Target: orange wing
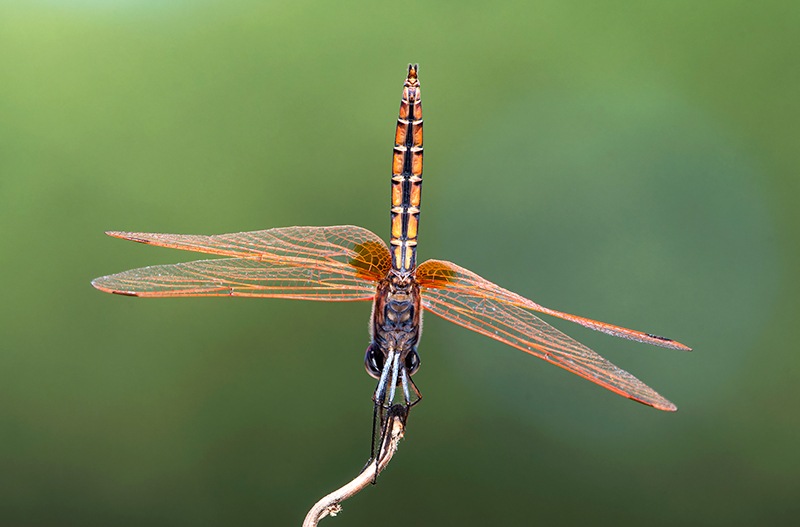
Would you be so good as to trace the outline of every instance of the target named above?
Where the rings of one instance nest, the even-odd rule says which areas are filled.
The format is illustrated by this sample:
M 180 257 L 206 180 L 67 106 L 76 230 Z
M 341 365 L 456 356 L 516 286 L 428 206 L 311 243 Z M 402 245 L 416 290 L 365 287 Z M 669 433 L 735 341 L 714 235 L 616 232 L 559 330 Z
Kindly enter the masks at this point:
M 686 346 L 672 340 L 548 309 L 488 281 L 466 269 L 449 262 L 430 260 L 420 265 L 417 271 L 417 278 L 422 288 L 422 304 L 425 309 L 445 319 L 534 355 L 602 386 L 616 393 L 661 410 L 674 411 L 676 406 L 632 375 L 614 365 L 590 349 L 554 328 L 534 315 L 529 310 L 547 313 L 613 335 L 675 349 L 690 350 Z
M 372 300 L 375 293 L 375 282 L 385 277 L 391 267 L 389 250 L 381 239 L 371 231 L 355 226 L 334 226 L 330 227 L 292 227 L 212 236 L 145 233 L 107 232 L 112 236 L 153 245 L 233 257 L 141 268 L 95 279 L 92 283 L 94 287 L 106 292 L 133 296 L 154 297 L 181 296 L 235 296 L 268 297 L 329 301 L 347 301 Z

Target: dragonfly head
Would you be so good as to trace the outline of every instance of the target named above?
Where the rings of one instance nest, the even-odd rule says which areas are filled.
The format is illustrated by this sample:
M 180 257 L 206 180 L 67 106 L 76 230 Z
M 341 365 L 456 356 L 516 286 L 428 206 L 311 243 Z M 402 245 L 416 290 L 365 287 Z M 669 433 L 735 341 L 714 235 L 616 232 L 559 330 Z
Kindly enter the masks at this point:
M 369 375 L 376 379 L 380 379 L 383 370 L 385 366 L 386 355 L 375 343 L 371 343 L 366 350 L 364 361 L 366 370 Z M 420 368 L 420 359 L 416 349 L 411 349 L 405 355 L 405 357 L 401 357 L 402 364 L 409 375 L 413 375 Z
M 376 377 L 378 381 L 373 398 L 376 407 L 387 409 L 396 404 L 401 404 L 407 407 L 413 406 L 421 399 L 421 395 L 410 376 L 419 368 L 419 356 L 413 348 L 406 350 L 399 350 L 390 348 L 384 353 L 378 345 L 370 345 L 367 350 L 365 358 L 365 365 L 371 376 Z

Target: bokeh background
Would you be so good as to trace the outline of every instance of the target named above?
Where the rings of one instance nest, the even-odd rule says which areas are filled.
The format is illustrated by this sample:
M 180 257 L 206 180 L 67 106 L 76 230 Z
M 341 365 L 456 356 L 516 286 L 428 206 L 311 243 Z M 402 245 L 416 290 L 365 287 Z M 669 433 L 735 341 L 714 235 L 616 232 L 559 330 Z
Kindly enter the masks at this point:
M 426 125 L 426 157 L 420 258 L 446 258 L 550 307 L 676 338 L 696 348 L 692 354 L 653 348 L 553 322 L 674 400 L 680 410 L 672 415 L 635 404 L 525 354 L 427 316 L 417 383 L 426 397 L 412 414 L 406 440 L 380 483 L 352 499 L 331 525 L 788 525 L 800 512 L 800 401 L 798 333 L 800 52 L 798 3 L 721 1 L 617 2 L 546 1 L 494 2 L 18 0 L 0 6 L 0 327 L 0 525 L 298 525 L 315 500 L 354 476 L 368 456 L 373 382 L 362 370 L 369 305 L 238 299 L 141 300 L 102 294 L 89 286 L 91 278 L 135 267 L 193 259 L 195 255 L 113 240 L 102 233 L 110 229 L 210 234 L 295 225 L 357 224 L 387 236 L 391 143 L 406 64 L 420 62 Z

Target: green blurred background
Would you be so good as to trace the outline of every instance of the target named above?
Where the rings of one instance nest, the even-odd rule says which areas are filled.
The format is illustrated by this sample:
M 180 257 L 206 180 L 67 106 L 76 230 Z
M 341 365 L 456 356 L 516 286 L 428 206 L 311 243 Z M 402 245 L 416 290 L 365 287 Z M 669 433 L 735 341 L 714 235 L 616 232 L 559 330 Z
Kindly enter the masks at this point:
M 0 263 L 4 281 L 0 318 L 0 525 L 298 525 L 315 500 L 354 476 L 368 456 L 373 382 L 362 370 L 369 305 L 234 299 L 141 300 L 102 294 L 88 285 L 93 277 L 140 266 L 192 259 L 195 255 L 123 242 L 102 235 L 109 229 L 211 234 L 296 225 L 358 224 L 387 236 L 392 135 L 406 64 L 418 60 L 424 96 L 426 158 L 420 258 L 446 258 L 550 307 L 677 338 L 696 349 L 684 354 L 615 339 L 558 321 L 554 323 L 653 386 L 680 407 L 671 415 L 623 399 L 530 356 L 430 316 L 420 350 L 424 366 L 415 378 L 426 399 L 414 410 L 402 449 L 378 484 L 345 504 L 344 514 L 325 525 L 786 525 L 800 513 L 798 280 L 800 9 L 796 2 L 690 1 L 652 2 L 421 2 L 22 0 L 0 6 Z

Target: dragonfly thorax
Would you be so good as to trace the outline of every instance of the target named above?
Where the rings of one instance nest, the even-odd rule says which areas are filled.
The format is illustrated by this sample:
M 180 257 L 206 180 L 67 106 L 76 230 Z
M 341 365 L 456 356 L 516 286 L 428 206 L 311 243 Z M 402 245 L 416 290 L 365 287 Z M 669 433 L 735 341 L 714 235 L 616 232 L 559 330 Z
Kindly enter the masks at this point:
M 412 279 L 405 279 L 395 275 L 389 277 L 378 284 L 373 306 L 371 325 L 371 335 L 372 339 L 365 356 L 365 365 L 369 374 L 375 378 L 379 377 L 386 359 L 392 353 L 399 353 L 401 361 L 409 374 L 415 373 L 420 363 L 416 349 L 421 335 L 421 311 L 419 285 Z

